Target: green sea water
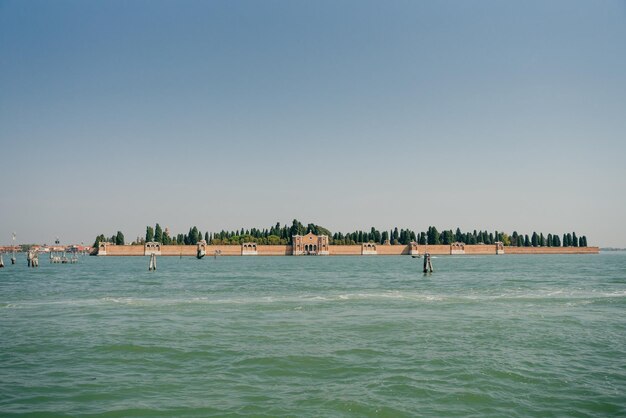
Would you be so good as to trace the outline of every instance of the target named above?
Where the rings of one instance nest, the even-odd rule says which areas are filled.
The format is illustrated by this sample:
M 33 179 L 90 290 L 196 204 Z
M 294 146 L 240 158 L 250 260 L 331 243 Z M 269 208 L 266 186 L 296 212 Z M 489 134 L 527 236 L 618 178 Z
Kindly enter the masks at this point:
M 48 264 L 43 257 L 39 269 L 28 269 L 24 257 L 0 270 L 0 416 L 156 416 L 433 417 L 626 416 L 626 253 L 590 255 L 509 256 L 445 256 L 434 258 L 434 274 L 421 274 L 421 260 L 403 257 L 224 257 L 203 259 L 159 257 L 157 272 L 147 272 L 148 258 L 83 257 L 77 265 Z

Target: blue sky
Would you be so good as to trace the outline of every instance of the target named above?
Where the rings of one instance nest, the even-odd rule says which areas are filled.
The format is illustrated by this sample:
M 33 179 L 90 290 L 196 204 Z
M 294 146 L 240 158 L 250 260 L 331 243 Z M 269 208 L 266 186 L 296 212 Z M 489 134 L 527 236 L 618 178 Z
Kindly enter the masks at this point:
M 399 227 L 422 231 L 428 227 L 562 233 L 572 231 L 588 236 L 589 245 L 626 246 L 626 137 L 626 1 L 444 1 L 430 2 L 408 1 L 0 1 L 0 143 L 3 181 L 0 202 L 0 243 L 8 243 L 14 230 L 20 242 L 92 242 L 97 234 L 113 235 L 119 228 L 131 240 L 157 221 L 177 234 L 196 224 L 202 231 L 269 226 L 298 220 L 320 224 L 334 231 Z

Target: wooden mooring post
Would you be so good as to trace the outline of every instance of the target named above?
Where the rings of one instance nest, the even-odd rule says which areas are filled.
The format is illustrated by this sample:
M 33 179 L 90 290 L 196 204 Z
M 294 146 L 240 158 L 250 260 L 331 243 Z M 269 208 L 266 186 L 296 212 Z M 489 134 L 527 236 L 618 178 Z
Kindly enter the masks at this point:
M 29 267 L 38 267 L 39 264 L 38 259 L 38 255 L 37 251 L 32 251 L 32 250 L 28 252 L 27 257 L 27 263 Z
M 152 253 L 150 256 L 149 266 L 148 270 L 151 271 L 156 271 L 157 265 L 156 258 L 156 254 Z
M 430 253 L 425 253 L 424 255 L 423 272 L 426 273 L 430 272 L 431 274 L 433 271 L 432 263 L 431 261 L 431 257 Z
M 12 265 L 16 264 L 15 248 L 15 244 L 16 234 L 14 231 L 12 234 L 13 245 L 12 246 L 12 252 L 11 263 Z
M 197 243 L 197 247 L 196 258 L 198 259 L 202 259 L 206 254 L 206 242 L 203 240 L 202 240 Z

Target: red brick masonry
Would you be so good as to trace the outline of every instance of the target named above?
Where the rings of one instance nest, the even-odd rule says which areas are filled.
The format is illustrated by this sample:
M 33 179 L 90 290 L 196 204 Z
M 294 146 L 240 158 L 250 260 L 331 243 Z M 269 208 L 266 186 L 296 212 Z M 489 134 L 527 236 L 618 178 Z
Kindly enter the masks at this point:
M 504 254 L 599 254 L 599 247 L 511 247 L 504 247 Z M 144 246 L 140 245 L 136 246 L 128 245 L 121 246 L 107 245 L 106 256 L 144 256 Z M 195 256 L 198 248 L 194 245 L 185 246 L 173 245 L 162 245 L 161 250 L 161 256 Z M 241 245 L 206 245 L 206 257 L 213 256 L 217 251 L 223 256 L 241 256 L 242 250 Z M 292 254 L 292 247 L 288 245 L 257 245 L 258 256 L 283 256 Z M 361 255 L 362 245 L 329 245 L 329 256 L 354 255 Z M 376 255 L 408 255 L 410 251 L 410 245 L 376 245 Z M 464 245 L 465 255 L 496 255 L 496 245 Z M 436 255 L 449 255 L 451 250 L 450 245 L 418 245 L 419 254 L 427 252 Z

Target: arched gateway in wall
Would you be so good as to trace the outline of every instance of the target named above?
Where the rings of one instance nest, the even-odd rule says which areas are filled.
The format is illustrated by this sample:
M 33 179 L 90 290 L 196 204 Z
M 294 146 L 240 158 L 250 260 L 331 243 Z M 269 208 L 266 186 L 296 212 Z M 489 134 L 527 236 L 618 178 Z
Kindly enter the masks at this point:
M 374 243 L 362 243 L 361 246 L 361 255 L 377 255 L 377 245 Z
M 329 243 L 328 236 L 324 235 L 318 236 L 310 232 L 304 236 L 298 235 L 292 236 L 293 247 L 292 252 L 293 255 L 329 255 Z
M 241 244 L 241 254 L 242 256 L 251 255 L 258 255 L 257 244 L 253 242 L 248 242 Z
M 462 242 L 457 242 L 450 244 L 450 254 L 453 255 L 458 255 L 465 254 L 465 244 Z
M 153 255 L 151 254 L 157 255 L 161 255 L 161 243 L 157 242 L 146 242 L 144 245 L 144 255 Z

